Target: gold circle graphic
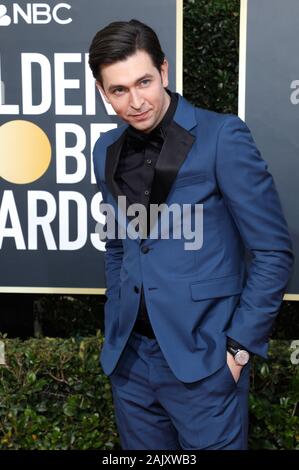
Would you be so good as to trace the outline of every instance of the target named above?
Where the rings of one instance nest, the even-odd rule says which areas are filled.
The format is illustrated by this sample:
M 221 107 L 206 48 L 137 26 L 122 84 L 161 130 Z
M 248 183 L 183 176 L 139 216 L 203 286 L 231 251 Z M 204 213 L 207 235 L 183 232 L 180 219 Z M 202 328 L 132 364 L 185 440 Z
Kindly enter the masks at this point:
M 51 144 L 45 132 L 35 124 L 31 122 L 23 120 L 14 120 L 6 123 L 0 127 L 0 177 L 12 183 L 19 184 L 26 184 L 31 183 L 39 179 L 45 173 L 49 166 L 51 159 Z

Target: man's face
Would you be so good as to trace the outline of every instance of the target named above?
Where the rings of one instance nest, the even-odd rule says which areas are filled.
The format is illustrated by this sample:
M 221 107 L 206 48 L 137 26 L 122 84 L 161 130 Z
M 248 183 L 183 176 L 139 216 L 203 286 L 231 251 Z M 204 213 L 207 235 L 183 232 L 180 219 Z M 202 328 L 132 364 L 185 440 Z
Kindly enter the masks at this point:
M 138 50 L 135 54 L 122 61 L 107 65 L 101 66 L 102 85 L 97 81 L 97 87 L 100 88 L 107 102 L 110 103 L 116 113 L 126 122 L 135 128 L 146 133 L 151 131 L 162 119 L 168 107 L 170 101 L 170 97 L 163 87 L 168 87 L 168 64 L 165 58 L 160 71 L 155 67 L 149 54 L 142 50 Z

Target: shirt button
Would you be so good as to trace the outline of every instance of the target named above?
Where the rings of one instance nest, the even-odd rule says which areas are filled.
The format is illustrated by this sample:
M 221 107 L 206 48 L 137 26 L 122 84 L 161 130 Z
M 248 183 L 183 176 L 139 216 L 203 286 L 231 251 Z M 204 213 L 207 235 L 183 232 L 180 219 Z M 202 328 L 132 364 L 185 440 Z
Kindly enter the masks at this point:
M 149 252 L 149 247 L 147 246 L 143 246 L 141 249 L 142 253 L 146 254 L 147 253 Z
M 145 190 L 144 193 L 145 195 L 149 195 L 149 191 L 147 190 Z
M 152 160 L 151 159 L 147 159 L 147 163 L 150 165 L 152 162 Z

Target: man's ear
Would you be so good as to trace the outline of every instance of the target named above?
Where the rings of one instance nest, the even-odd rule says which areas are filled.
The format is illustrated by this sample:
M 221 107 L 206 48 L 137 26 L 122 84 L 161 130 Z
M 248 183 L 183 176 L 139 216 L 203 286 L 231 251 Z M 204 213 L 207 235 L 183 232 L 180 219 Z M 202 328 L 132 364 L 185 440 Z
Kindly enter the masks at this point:
M 96 86 L 98 90 L 102 95 L 107 103 L 110 104 L 110 102 L 107 96 L 101 83 L 97 80 L 96 81 Z
M 162 64 L 160 69 L 161 77 L 162 84 L 164 88 L 168 87 L 169 82 L 168 75 L 168 62 L 166 58 L 164 58 L 164 60 Z

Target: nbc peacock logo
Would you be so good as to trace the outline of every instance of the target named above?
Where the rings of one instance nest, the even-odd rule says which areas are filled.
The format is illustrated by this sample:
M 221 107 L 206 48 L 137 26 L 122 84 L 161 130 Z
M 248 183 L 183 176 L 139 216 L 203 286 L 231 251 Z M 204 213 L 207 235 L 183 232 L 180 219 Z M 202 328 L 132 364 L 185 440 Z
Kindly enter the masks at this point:
M 11 23 L 11 19 L 8 15 L 7 12 L 7 8 L 5 5 L 1 4 L 0 5 L 0 26 L 9 26 Z

